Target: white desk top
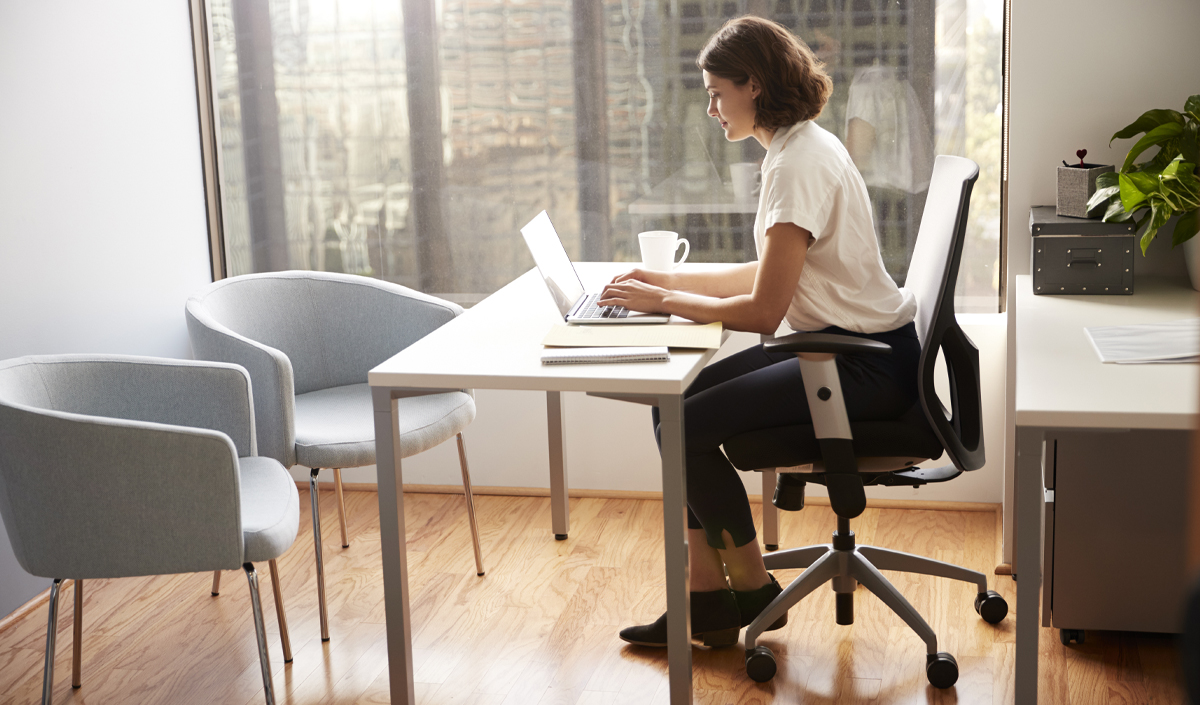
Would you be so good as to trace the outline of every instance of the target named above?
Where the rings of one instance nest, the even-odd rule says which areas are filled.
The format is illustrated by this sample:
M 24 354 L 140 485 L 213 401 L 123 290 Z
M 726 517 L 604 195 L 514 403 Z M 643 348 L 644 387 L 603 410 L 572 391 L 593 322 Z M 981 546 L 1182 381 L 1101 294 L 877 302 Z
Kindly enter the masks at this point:
M 536 267 L 445 325 L 370 371 L 369 384 L 378 387 L 434 388 L 471 388 L 681 395 L 716 351 L 672 350 L 669 362 L 544 366 L 540 361 L 543 338 L 552 326 L 563 321 Z M 575 263 L 587 290 L 595 291 L 614 276 L 635 266 L 629 263 Z
M 1200 392 L 1200 363 L 1127 365 L 1101 363 L 1085 332 L 1084 327 L 1169 321 L 1200 316 L 1200 295 L 1181 280 L 1138 278 L 1134 296 L 1034 296 L 1030 275 L 1016 276 L 1016 425 L 1052 428 L 1149 428 L 1187 430 L 1197 427 Z

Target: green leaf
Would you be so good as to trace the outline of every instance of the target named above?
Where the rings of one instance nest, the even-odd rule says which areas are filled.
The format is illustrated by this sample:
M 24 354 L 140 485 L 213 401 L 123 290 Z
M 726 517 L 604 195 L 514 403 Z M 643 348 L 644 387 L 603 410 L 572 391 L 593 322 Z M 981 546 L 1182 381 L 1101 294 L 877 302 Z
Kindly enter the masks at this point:
M 1187 128 L 1179 141 L 1179 153 L 1183 156 L 1185 160 L 1193 164 L 1200 164 L 1200 134 L 1199 136 L 1200 126 L 1194 122 L 1188 124 Z M 1200 120 L 1200 116 L 1195 119 Z
M 1193 120 L 1200 121 L 1200 94 L 1190 96 L 1185 103 L 1184 109 L 1186 113 L 1188 113 Z
M 1106 212 L 1103 218 L 1103 222 L 1126 222 L 1134 217 L 1134 212 L 1126 212 L 1120 199 L 1116 198 L 1109 202 Z
M 1106 202 L 1114 196 L 1119 196 L 1120 189 L 1119 186 L 1112 186 L 1097 190 L 1088 201 L 1087 206 L 1088 212 Z
M 1141 239 L 1141 247 L 1144 257 L 1150 244 L 1153 240 L 1158 230 L 1171 217 L 1170 208 L 1160 205 L 1161 201 L 1153 200 L 1151 204 L 1152 213 L 1146 230 Z
M 1172 122 L 1184 124 L 1184 117 L 1176 111 L 1168 109 L 1154 109 L 1146 112 L 1133 123 L 1114 134 L 1109 143 L 1117 139 L 1127 139 L 1144 132 L 1149 132 L 1161 125 Z
M 1129 174 L 1121 173 L 1120 178 L 1120 192 L 1121 200 L 1126 211 L 1132 211 L 1141 204 L 1152 194 L 1158 192 L 1161 183 L 1156 176 L 1139 172 L 1134 172 Z
M 1150 147 L 1166 142 L 1183 134 L 1184 128 L 1181 123 L 1169 122 L 1152 129 L 1143 136 L 1130 150 L 1121 171 L 1129 171 L 1138 155 Z
M 1186 167 L 1185 173 L 1189 173 L 1193 170 L 1194 166 L 1193 164 L 1188 164 L 1182 161 L 1182 157 L 1176 156 L 1161 172 L 1162 177 L 1174 177 L 1182 168 Z
M 1099 189 L 1113 187 L 1118 185 L 1118 173 L 1114 171 L 1115 172 L 1105 172 L 1098 175 L 1096 181 L 1096 188 Z
M 1200 222 L 1198 222 L 1198 210 L 1191 210 L 1184 214 L 1176 223 L 1172 237 L 1172 247 L 1177 246 L 1196 235 Z

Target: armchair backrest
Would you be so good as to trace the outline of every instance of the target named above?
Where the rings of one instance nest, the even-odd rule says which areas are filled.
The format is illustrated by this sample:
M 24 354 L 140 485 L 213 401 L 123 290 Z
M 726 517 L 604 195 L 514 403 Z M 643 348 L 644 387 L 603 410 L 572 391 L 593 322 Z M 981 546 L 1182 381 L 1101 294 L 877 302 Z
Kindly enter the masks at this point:
M 979 172 L 978 165 L 966 158 L 938 155 L 936 159 L 915 248 L 904 287 L 915 295 L 918 307 L 916 326 L 922 349 L 919 367 L 920 402 L 927 419 L 954 464 L 965 471 L 981 468 L 985 460 L 978 350 L 958 325 L 954 309 L 955 286 L 958 277 L 972 189 Z M 949 379 L 949 411 L 938 395 L 935 386 L 935 369 L 939 349 L 943 354 Z
M 291 363 L 295 394 L 351 384 L 366 383 L 368 371 L 463 312 L 460 306 L 401 286 L 361 276 L 305 271 L 294 271 L 237 276 L 217 282 L 189 300 L 188 314 L 202 314 L 239 335 L 283 352 Z
M 76 578 L 121 577 L 238 568 L 243 556 L 238 455 L 253 453 L 253 415 L 248 375 L 237 366 L 164 359 L 73 355 L 30 357 L 0 362 L 0 512 L 18 561 L 25 570 L 41 577 Z

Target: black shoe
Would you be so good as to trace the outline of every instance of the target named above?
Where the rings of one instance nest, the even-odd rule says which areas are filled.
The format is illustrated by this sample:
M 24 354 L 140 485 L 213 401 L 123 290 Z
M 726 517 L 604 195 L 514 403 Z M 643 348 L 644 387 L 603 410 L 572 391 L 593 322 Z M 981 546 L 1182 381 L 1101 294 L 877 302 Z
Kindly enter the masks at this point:
M 740 614 L 741 626 L 745 627 L 751 624 L 771 603 L 782 592 L 782 588 L 773 575 L 769 575 L 771 582 L 755 590 L 745 591 L 733 591 L 735 595 Z M 788 619 L 787 612 L 763 631 L 770 631 L 779 629 L 786 625 Z
M 737 644 L 740 632 L 738 602 L 732 590 L 724 589 L 715 591 L 690 593 L 692 632 L 693 638 L 710 647 L 723 647 Z M 653 624 L 629 627 L 621 630 L 619 635 L 622 640 L 635 645 L 654 647 L 667 647 L 667 616 L 664 612 Z

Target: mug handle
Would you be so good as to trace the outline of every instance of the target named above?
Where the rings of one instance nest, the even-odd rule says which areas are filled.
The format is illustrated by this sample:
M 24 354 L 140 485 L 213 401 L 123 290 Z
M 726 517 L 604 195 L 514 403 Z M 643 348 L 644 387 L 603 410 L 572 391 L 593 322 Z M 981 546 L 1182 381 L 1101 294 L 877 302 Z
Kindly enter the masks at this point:
M 686 239 L 680 238 L 677 242 L 676 249 L 676 253 L 680 244 L 684 245 L 684 252 L 682 258 L 673 264 L 678 265 L 684 263 L 686 260 L 690 251 L 690 244 Z

